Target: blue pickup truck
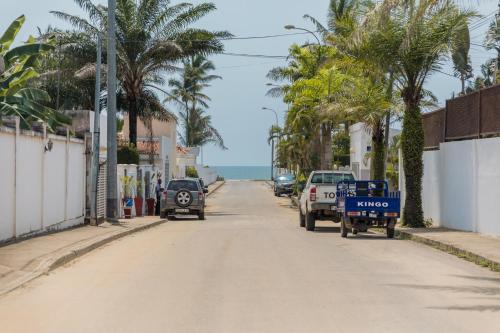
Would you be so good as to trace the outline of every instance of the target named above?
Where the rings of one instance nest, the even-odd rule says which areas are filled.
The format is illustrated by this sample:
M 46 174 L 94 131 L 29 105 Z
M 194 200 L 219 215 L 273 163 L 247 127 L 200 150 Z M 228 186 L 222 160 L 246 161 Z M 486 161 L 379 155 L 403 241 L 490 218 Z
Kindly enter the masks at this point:
M 386 227 L 387 238 L 393 238 L 395 227 L 397 220 L 400 216 L 400 194 L 398 191 L 394 192 L 389 191 L 387 182 L 383 181 L 345 181 L 337 184 L 337 211 L 341 219 L 341 236 L 346 238 L 350 230 L 354 236 L 359 232 L 365 232 L 371 227 Z

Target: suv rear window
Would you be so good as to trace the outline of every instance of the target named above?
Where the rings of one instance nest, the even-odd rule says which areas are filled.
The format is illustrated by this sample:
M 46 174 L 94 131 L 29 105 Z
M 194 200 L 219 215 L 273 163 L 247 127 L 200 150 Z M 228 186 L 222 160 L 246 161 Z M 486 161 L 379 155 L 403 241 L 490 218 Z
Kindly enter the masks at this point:
M 174 180 L 169 182 L 167 189 L 169 191 L 177 191 L 181 189 L 186 189 L 189 191 L 197 191 L 199 190 L 198 185 L 196 181 L 188 180 Z
M 354 181 L 354 178 L 352 174 L 348 173 L 316 173 L 312 176 L 311 183 L 314 184 L 336 184 L 342 181 Z

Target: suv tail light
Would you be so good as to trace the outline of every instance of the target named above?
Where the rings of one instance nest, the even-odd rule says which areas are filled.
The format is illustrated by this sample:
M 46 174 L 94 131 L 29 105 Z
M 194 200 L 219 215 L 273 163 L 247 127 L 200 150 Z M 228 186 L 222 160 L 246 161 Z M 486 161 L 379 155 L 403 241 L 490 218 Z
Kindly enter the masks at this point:
M 317 188 L 315 187 L 311 187 L 310 192 L 310 201 L 316 201 L 317 199 Z
M 198 200 L 202 200 L 203 199 L 203 195 L 204 195 L 202 191 L 199 191 L 198 194 Z

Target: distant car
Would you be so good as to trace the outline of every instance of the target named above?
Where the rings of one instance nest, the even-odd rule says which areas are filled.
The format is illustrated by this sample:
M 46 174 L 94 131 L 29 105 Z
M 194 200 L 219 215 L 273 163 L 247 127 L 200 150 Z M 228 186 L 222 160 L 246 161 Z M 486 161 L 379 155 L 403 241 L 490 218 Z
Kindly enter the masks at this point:
M 177 215 L 197 215 L 200 220 L 205 220 L 205 190 L 201 185 L 199 179 L 173 179 L 169 181 L 165 191 L 164 192 L 164 199 L 161 208 L 161 212 L 160 216 L 164 218 L 166 217 L 170 219 Z
M 275 196 L 280 196 L 283 194 L 291 195 L 293 193 L 295 182 L 296 184 L 295 176 L 290 174 L 282 174 L 284 175 L 277 176 L 274 181 L 274 192 Z

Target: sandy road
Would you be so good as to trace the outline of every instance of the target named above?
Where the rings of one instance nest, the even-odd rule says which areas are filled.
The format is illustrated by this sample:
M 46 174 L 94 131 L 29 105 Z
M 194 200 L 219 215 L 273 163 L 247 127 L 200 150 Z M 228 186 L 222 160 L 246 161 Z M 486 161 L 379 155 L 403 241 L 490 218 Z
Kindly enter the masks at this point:
M 263 182 L 229 182 L 210 198 L 207 221 L 189 220 L 173 221 L 153 229 L 114 242 L 0 299 L 1 333 L 15 332 L 279 332 L 500 332 L 500 275 L 430 248 L 409 241 L 389 240 L 380 235 L 360 235 L 355 238 L 341 239 L 335 223 L 319 222 L 316 232 L 307 232 L 298 226 L 297 212 L 287 207 L 288 199 L 276 199 Z

